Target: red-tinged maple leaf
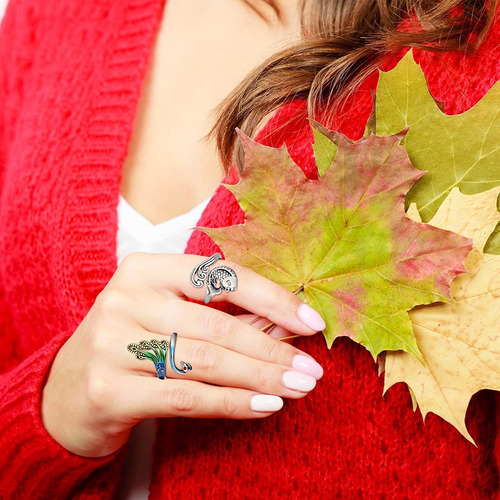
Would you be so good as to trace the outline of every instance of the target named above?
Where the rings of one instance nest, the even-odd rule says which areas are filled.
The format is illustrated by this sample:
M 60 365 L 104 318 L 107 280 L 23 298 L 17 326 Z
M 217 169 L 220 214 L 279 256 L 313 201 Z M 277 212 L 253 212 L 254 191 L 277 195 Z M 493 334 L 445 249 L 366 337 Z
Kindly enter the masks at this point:
M 414 306 L 450 300 L 449 284 L 456 275 L 465 271 L 462 263 L 472 247 L 470 240 L 454 233 L 408 219 L 404 211 L 405 194 L 424 173 L 412 167 L 405 149 L 400 143 L 406 132 L 379 138 L 373 134 L 355 143 L 342 135 L 320 127 L 326 132 L 321 142 L 322 158 L 335 158 L 328 169 L 322 168 L 323 175 L 317 180 L 309 180 L 290 157 L 285 144 L 279 149 L 259 144 L 236 128 L 245 152 L 244 172 L 236 185 L 223 184 L 232 192 L 245 213 L 245 223 L 221 228 L 196 227 L 213 238 L 222 250 L 225 258 L 242 264 L 301 296 L 324 317 L 327 326 L 324 333 L 329 349 L 338 336 L 347 336 L 366 347 L 375 359 L 383 351 L 403 350 L 415 356 L 423 363 L 423 358 L 417 346 L 408 313 Z

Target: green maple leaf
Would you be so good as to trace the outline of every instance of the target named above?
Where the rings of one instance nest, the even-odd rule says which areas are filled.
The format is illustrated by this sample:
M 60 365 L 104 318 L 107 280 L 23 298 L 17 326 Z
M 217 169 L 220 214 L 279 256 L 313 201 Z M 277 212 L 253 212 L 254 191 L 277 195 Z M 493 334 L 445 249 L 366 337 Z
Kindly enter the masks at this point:
M 323 175 L 317 180 L 309 180 L 291 158 L 284 144 L 280 149 L 261 145 L 236 128 L 245 153 L 245 168 L 237 184 L 224 186 L 232 192 L 245 213 L 245 223 L 221 228 L 196 227 L 213 238 L 222 250 L 226 259 L 240 263 L 290 290 L 304 295 L 307 302 L 322 314 L 327 326 L 323 332 L 329 349 L 338 336 L 347 336 L 366 347 L 375 359 L 384 350 L 403 350 L 415 356 L 423 363 L 407 312 L 416 305 L 450 300 L 449 284 L 456 274 L 464 272 L 463 261 L 471 247 L 470 240 L 450 232 L 412 221 L 405 216 L 404 199 L 406 192 L 423 173 L 412 167 L 405 150 L 399 143 L 404 134 L 381 137 L 373 135 L 355 143 L 338 133 L 327 132 L 337 140 L 337 146 L 324 135 L 315 146 Z
M 442 103 L 435 101 L 428 89 L 425 77 L 420 67 L 414 60 L 410 49 L 393 70 L 379 73 L 379 81 L 376 94 L 376 135 L 395 134 L 409 125 L 409 131 L 403 141 L 413 166 L 428 173 L 416 182 L 407 195 L 406 206 L 415 202 L 422 220 L 426 222 L 431 220 L 442 203 L 455 186 L 464 194 L 477 194 L 500 185 L 500 85 L 498 81 L 477 104 L 465 112 L 457 115 L 446 115 L 442 110 Z

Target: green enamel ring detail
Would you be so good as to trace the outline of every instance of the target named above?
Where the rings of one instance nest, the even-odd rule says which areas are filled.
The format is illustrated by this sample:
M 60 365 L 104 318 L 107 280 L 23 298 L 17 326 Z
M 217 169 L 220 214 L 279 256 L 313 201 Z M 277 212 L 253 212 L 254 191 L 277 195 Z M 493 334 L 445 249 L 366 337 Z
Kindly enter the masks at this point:
M 178 334 L 173 332 L 170 343 L 166 340 L 141 340 L 138 344 L 132 343 L 127 346 L 127 350 L 135 355 L 137 359 L 143 360 L 148 359 L 154 363 L 158 378 L 161 379 L 166 379 L 166 360 L 167 352 L 170 346 L 170 365 L 175 372 L 180 374 L 185 373 L 192 369 L 191 364 L 181 361 L 181 369 L 177 368 L 174 360 L 175 348 Z

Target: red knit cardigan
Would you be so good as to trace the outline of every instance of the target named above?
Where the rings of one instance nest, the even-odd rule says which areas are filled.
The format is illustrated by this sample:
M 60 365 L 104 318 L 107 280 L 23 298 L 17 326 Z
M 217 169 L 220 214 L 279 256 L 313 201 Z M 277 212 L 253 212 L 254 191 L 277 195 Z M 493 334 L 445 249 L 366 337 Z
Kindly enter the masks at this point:
M 73 333 L 117 268 L 116 237 L 121 168 L 126 156 L 138 100 L 165 0 L 43 0 L 10 0 L 0 31 L 0 334 L 0 498 L 111 498 L 119 478 L 124 448 L 105 458 L 79 458 L 58 445 L 45 430 L 40 417 L 40 396 L 50 365 L 62 343 Z M 173 418 L 160 420 L 154 451 L 151 498 L 320 498 L 494 499 L 499 489 L 500 440 L 497 436 L 497 393 L 485 389 L 472 397 L 465 424 L 478 445 L 477 449 L 445 421 L 431 413 L 423 424 L 420 412 L 413 412 L 407 385 L 398 383 L 382 398 L 383 381 L 367 349 L 347 338 L 338 338 L 329 351 L 321 334 L 310 337 L 296 339 L 295 345 L 313 355 L 325 368 L 325 375 L 307 398 L 286 401 L 283 409 L 270 417 L 250 420 Z M 498 22 L 477 57 L 466 57 L 457 53 L 438 54 L 416 51 L 433 95 L 446 103 L 446 113 L 460 113 L 478 101 L 500 76 Z M 302 117 L 278 133 L 278 123 L 304 110 L 300 101 L 281 108 L 256 138 L 262 143 L 278 147 L 285 141 L 293 158 L 310 178 L 315 178 L 310 125 Z M 220 185 L 197 225 L 219 227 L 243 222 L 245 216 L 229 191 Z M 371 108 L 369 88 L 376 89 L 376 74 L 351 99 L 347 114 L 334 125 L 354 140 L 361 136 Z M 205 234 L 195 230 L 185 252 L 208 256 L 218 249 Z M 233 314 L 244 311 L 224 302 L 216 305 Z

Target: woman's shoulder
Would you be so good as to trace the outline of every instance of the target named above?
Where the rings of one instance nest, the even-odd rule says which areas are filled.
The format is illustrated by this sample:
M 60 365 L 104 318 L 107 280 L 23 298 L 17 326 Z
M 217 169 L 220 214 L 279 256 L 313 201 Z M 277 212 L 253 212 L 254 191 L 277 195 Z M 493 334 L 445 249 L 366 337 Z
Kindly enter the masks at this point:
M 476 104 L 500 78 L 500 15 L 496 15 L 483 41 L 477 50 L 466 53 L 457 50 L 438 52 L 417 48 L 413 49 L 415 61 L 419 64 L 426 78 L 429 90 L 435 99 L 444 103 L 444 111 L 448 114 L 462 113 Z M 282 107 L 258 134 L 256 140 L 270 146 L 279 147 L 285 142 L 292 157 L 303 169 L 306 175 L 315 177 L 315 165 L 312 148 L 313 138 L 312 130 L 307 115 L 307 101 L 297 100 Z M 326 115 L 326 110 L 321 110 L 317 119 L 331 130 L 337 130 L 353 140 L 361 138 L 373 107 L 372 92 L 376 92 L 379 72 L 378 70 L 367 77 L 339 108 L 337 113 L 326 122 L 321 118 Z M 392 69 L 409 49 L 403 49 L 386 57 L 378 68 L 384 72 Z

